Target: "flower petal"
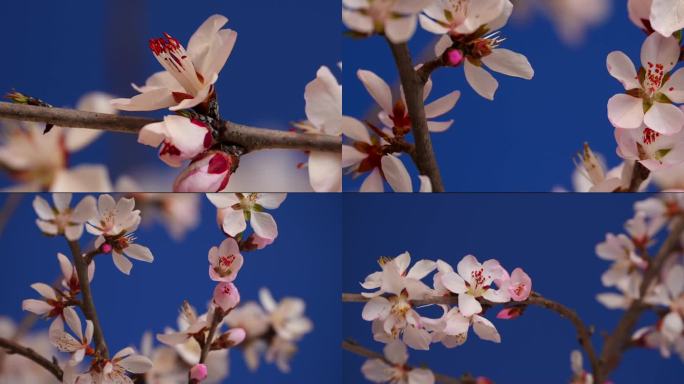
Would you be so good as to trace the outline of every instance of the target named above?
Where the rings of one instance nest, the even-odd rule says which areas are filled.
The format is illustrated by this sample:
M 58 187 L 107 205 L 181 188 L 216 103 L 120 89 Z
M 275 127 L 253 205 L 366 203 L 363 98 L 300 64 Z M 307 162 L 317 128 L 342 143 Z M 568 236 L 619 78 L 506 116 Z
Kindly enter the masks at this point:
M 479 66 L 474 65 L 467 60 L 465 61 L 464 70 L 466 79 L 470 86 L 481 96 L 489 100 L 493 100 L 496 91 L 498 87 L 498 82 L 491 74 Z

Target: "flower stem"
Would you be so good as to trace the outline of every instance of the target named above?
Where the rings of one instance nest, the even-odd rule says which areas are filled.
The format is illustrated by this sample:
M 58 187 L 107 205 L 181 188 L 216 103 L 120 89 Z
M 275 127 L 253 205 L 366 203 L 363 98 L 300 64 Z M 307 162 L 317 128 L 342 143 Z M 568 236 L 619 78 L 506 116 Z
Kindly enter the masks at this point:
M 109 353 L 108 349 L 99 320 L 90 288 L 90 283 L 88 277 L 88 265 L 80 249 L 78 241 L 68 241 L 75 267 L 78 276 L 82 297 L 82 309 L 85 317 L 93 322 L 94 332 L 94 338 L 97 350 L 102 358 L 109 359 Z
M 216 331 L 219 325 L 223 321 L 224 315 L 222 309 L 216 306 L 212 319 L 210 326 L 208 335 L 203 344 L 202 347 L 199 363 L 205 363 L 208 355 L 211 350 L 211 345 L 213 341 Z
M 420 173 L 429 177 L 432 185 L 433 191 L 438 192 L 444 192 L 444 188 L 432 145 L 426 117 L 423 96 L 423 91 L 426 80 L 414 70 L 414 67 L 409 49 L 407 43 L 395 44 L 387 40 L 393 54 L 394 58 L 405 94 L 407 107 L 412 124 L 412 131 L 415 141 L 415 156 L 412 157 Z
M 6 350 L 10 354 L 17 354 L 23 356 L 41 366 L 50 372 L 60 381 L 63 379 L 63 372 L 59 365 L 55 361 L 51 361 L 37 353 L 32 349 L 20 345 L 15 341 L 4 338 L 0 338 L 0 347 Z

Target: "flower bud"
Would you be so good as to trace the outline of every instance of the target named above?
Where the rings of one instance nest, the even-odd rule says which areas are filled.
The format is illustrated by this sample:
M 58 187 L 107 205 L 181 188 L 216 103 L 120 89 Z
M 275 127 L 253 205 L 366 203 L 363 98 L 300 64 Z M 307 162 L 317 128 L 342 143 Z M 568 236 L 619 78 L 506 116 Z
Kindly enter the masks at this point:
M 457 66 L 463 63 L 465 57 L 462 51 L 458 49 L 448 49 L 445 54 L 445 57 L 448 65 L 453 66 Z
M 206 379 L 208 375 L 208 370 L 206 365 L 200 363 L 193 366 L 190 371 L 190 379 L 193 380 L 200 382 Z
M 236 307 L 240 301 L 240 296 L 237 287 L 233 283 L 221 282 L 216 287 L 214 291 L 213 298 L 213 302 L 225 313 Z
M 246 337 L 246 331 L 242 328 L 233 328 L 223 334 L 212 343 L 212 349 L 225 349 L 232 348 L 238 345 L 244 341 Z
M 174 183 L 173 192 L 218 192 L 226 188 L 230 177 L 237 167 L 240 159 L 236 156 L 220 151 L 207 151 L 189 165 L 177 178 Z

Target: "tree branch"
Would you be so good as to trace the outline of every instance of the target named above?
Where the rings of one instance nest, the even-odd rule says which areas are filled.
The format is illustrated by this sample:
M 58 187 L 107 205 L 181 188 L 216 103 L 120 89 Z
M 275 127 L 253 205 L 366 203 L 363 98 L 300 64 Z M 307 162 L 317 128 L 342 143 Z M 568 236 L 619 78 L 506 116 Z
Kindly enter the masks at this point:
M 347 340 L 342 343 L 343 349 L 363 357 L 370 359 L 379 359 L 392 366 L 395 364 L 387 360 L 384 355 L 366 348 L 358 344 L 358 343 Z M 473 384 L 476 382 L 468 378 L 461 380 L 445 375 L 433 372 L 436 382 L 447 384 Z M 413 367 L 406 365 L 407 369 L 412 369 Z
M 41 366 L 50 372 L 60 381 L 63 379 L 63 372 L 57 363 L 49 360 L 42 356 L 32 349 L 20 345 L 16 342 L 5 338 L 0 338 L 0 347 L 6 350 L 10 354 L 17 354 L 23 356 Z
M 97 350 L 100 354 L 102 358 L 109 359 L 109 353 L 108 349 L 99 320 L 90 288 L 88 276 L 88 266 L 77 241 L 68 241 L 75 267 L 78 277 L 81 290 L 83 304 L 82 309 L 85 317 L 93 322 L 94 332 L 94 338 Z
M 578 340 L 586 352 L 595 375 L 601 371 L 600 361 L 591 341 L 592 331 L 584 323 L 576 312 L 560 303 L 547 299 L 534 291 L 527 300 L 520 302 L 513 302 L 512 304 L 518 306 L 532 305 L 544 308 L 552 311 L 569 320 L 576 329 Z M 410 303 L 415 307 L 436 304 L 458 305 L 458 296 L 442 296 L 423 300 L 415 300 Z M 368 302 L 370 299 L 360 294 L 342 293 L 342 302 Z M 492 307 L 499 304 L 480 299 L 479 301 L 485 306 Z
M 637 161 L 634 165 L 634 167 L 628 188 L 626 192 L 638 192 L 640 187 L 643 183 L 648 178 L 650 174 L 650 170 Z
M 220 307 L 216 307 L 214 312 L 207 337 L 202 346 L 201 354 L 200 358 L 199 363 L 205 363 L 209 352 L 210 352 L 216 330 L 221 323 L 224 317 L 222 309 Z
M 440 171 L 434 154 L 427 122 L 423 97 L 423 90 L 425 85 L 425 81 L 414 69 L 409 49 L 407 43 L 395 44 L 387 40 L 393 54 L 396 65 L 398 70 L 405 95 L 407 107 L 412 124 L 416 150 L 416 155 L 414 161 L 420 173 L 429 177 L 432 185 L 433 191 L 438 192 L 444 192 L 444 188 L 441 177 Z
M 663 265 L 671 255 L 673 251 L 679 247 L 680 242 L 680 238 L 684 232 L 684 219 L 680 216 L 675 218 L 672 224 L 672 228 L 668 236 L 661 246 L 656 256 L 650 263 L 643 276 L 643 280 L 640 287 L 640 294 L 638 299 L 634 300 L 624 314 L 613 332 L 605 341 L 601 356 L 601 360 L 604 376 L 595 376 L 597 384 L 605 381 L 610 373 L 619 365 L 624 351 L 624 346 L 629 344 L 632 332 L 641 315 L 646 308 L 643 301 L 649 288 L 658 276 Z
M 0 102 L 0 118 L 48 123 L 65 127 L 93 129 L 134 134 L 138 133 L 142 127 L 159 120 L 130 116 L 123 116 L 90 112 L 59 108 L 50 108 L 35 106 Z M 291 149 L 328 152 L 341 152 L 341 138 L 336 136 L 317 134 L 306 134 L 252 127 L 226 121 L 222 140 L 228 143 L 238 144 L 249 151 L 268 149 Z

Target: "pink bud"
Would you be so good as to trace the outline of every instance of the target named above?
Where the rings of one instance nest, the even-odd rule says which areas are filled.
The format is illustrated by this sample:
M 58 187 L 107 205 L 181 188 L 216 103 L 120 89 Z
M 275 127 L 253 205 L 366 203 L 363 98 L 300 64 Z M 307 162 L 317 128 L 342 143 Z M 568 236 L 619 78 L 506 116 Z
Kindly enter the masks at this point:
M 200 382 L 206 379 L 208 375 L 208 370 L 206 365 L 200 363 L 193 366 L 190 371 L 190 378 L 191 380 L 195 380 Z
M 510 284 L 508 288 L 509 293 L 514 301 L 522 301 L 526 300 L 529 296 L 531 292 L 532 288 L 532 284 L 531 279 L 521 268 L 516 268 L 512 273 L 510 279 Z
M 495 316 L 499 319 L 509 320 L 514 319 L 522 315 L 523 311 L 524 310 L 520 307 L 511 307 L 507 308 L 504 308 Z
M 174 183 L 173 192 L 217 192 L 226 188 L 230 177 L 237 167 L 239 161 L 238 157 L 221 151 L 207 151 L 189 165 L 177 178 Z
M 228 331 L 227 334 L 228 335 L 227 339 L 230 344 L 230 345 L 235 346 L 241 343 L 245 340 L 246 336 L 246 331 L 242 328 L 233 328 Z
M 213 302 L 218 306 L 225 312 L 230 310 L 237 306 L 240 301 L 240 296 L 237 287 L 232 283 L 225 282 L 221 282 L 215 287 L 213 298 Z
M 111 252 L 112 250 L 112 246 L 110 244 L 106 243 L 103 243 L 101 247 L 102 252 L 107 253 Z
M 260 250 L 273 243 L 274 239 L 263 238 L 253 233 L 250 237 L 251 243 L 255 245 L 256 246 L 258 250 Z
M 464 55 L 462 51 L 458 49 L 449 49 L 446 53 L 446 58 L 449 66 L 457 66 L 461 64 L 464 60 Z

